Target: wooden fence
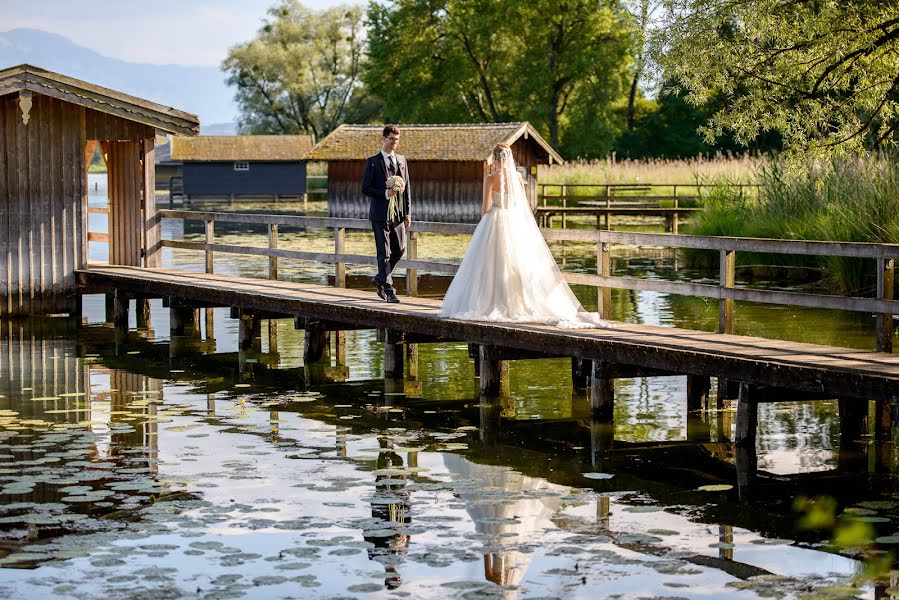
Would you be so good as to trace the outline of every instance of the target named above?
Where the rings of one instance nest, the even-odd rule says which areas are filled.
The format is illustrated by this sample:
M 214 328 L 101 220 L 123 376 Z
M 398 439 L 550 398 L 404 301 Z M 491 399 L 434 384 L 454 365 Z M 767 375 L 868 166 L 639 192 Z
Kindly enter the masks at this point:
M 892 314 L 899 313 L 899 303 L 893 300 L 894 258 L 899 256 L 899 245 L 696 236 L 610 231 L 541 229 L 546 241 L 568 241 L 596 245 L 597 274 L 563 272 L 568 283 L 597 287 L 599 311 L 603 317 L 609 317 L 611 289 L 638 290 L 719 299 L 719 333 L 732 333 L 736 300 L 761 303 L 873 313 L 877 315 L 877 351 L 892 352 Z M 368 220 L 278 215 L 176 210 L 161 210 L 159 215 L 163 218 L 203 221 L 205 225 L 205 241 L 161 240 L 164 247 L 201 251 L 205 253 L 206 271 L 213 272 L 215 253 L 224 253 L 269 257 L 269 278 L 277 279 L 279 258 L 330 263 L 335 265 L 335 286 L 346 287 L 345 264 L 377 265 L 374 255 L 347 254 L 345 248 L 346 230 L 370 231 L 371 226 Z M 876 297 L 842 296 L 735 287 L 736 252 L 744 252 L 862 258 L 875 260 L 877 272 Z M 716 251 L 721 256 L 718 284 L 655 280 L 613 276 L 611 269 L 611 248 L 616 244 Z M 414 222 L 411 228 L 406 258 L 398 264 L 407 270 L 407 290 L 410 295 L 418 295 L 418 272 L 454 274 L 459 266 L 454 263 L 420 260 L 418 256 L 418 233 L 453 234 L 472 234 L 476 225 L 432 222 Z M 334 252 L 313 252 L 278 248 L 278 227 L 333 229 Z M 215 243 L 214 226 L 215 221 L 264 225 L 268 226 L 268 244 L 264 247 Z

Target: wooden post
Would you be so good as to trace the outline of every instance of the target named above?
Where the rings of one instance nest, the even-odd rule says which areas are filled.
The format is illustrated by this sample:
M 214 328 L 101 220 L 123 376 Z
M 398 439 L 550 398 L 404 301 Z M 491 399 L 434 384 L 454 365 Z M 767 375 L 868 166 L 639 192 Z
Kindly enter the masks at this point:
M 757 406 L 758 398 L 755 398 L 748 383 L 740 382 L 736 420 L 735 443 L 738 445 L 751 445 L 755 443 L 757 426 Z
M 749 445 L 736 445 L 734 460 L 736 471 L 736 475 L 738 498 L 743 502 L 748 502 L 751 498 L 751 492 L 757 469 L 757 452 L 754 444 Z
M 561 188 L 562 202 L 562 208 L 564 209 L 567 208 L 567 186 L 563 184 Z M 564 229 L 566 228 L 566 214 L 563 209 L 561 217 L 561 228 Z
M 418 270 L 414 268 L 408 268 L 406 271 L 406 281 L 407 295 L 414 297 L 418 295 Z M 408 260 L 417 260 L 418 256 L 417 250 L 418 240 L 418 232 L 412 231 L 409 236 L 408 247 Z
M 238 346 L 240 350 L 246 350 L 253 347 L 257 339 L 261 341 L 261 321 L 257 316 L 251 313 L 241 310 L 239 318 Z
M 341 254 L 345 253 L 345 228 L 341 227 L 337 227 L 334 231 L 334 242 L 335 254 Z M 337 261 L 339 262 L 335 262 L 335 287 L 346 288 L 345 263 Z
M 278 224 L 269 224 L 268 229 L 268 243 L 269 249 L 278 249 Z M 269 256 L 269 280 L 278 280 L 278 257 L 274 256 Z
M 270 353 L 278 353 L 278 324 L 276 319 L 268 319 L 268 344 Z
M 594 418 L 602 420 L 612 420 L 614 417 L 614 380 L 608 375 L 608 362 L 594 360 L 592 364 L 591 389 L 591 408 Z
M 212 244 L 214 240 L 214 220 L 205 220 L 205 244 L 207 245 L 207 249 L 205 253 L 205 267 L 206 273 L 214 273 L 214 255 L 213 251 L 209 250 L 208 246 Z
M 884 300 L 893 300 L 894 278 L 894 259 L 877 258 L 877 298 Z M 893 329 L 892 314 L 886 313 L 878 313 L 876 317 L 876 350 L 880 352 L 891 353 L 893 348 L 892 339 Z
M 611 209 L 611 202 L 612 188 L 610 185 L 606 185 L 606 205 L 607 209 Z M 610 210 L 605 213 L 605 230 L 611 230 L 611 217 Z
M 722 289 L 733 288 L 735 284 L 735 276 L 736 254 L 733 250 L 721 250 L 720 254 L 719 277 L 719 285 Z M 735 306 L 733 299 L 720 298 L 719 303 L 719 317 L 718 332 L 728 334 L 733 333 L 734 311 Z M 723 377 L 718 377 L 717 404 L 718 408 L 723 408 L 723 400 L 727 398 L 727 380 Z
M 403 354 L 403 340 L 401 332 L 397 332 L 392 330 L 386 330 L 384 333 L 384 378 L 399 380 L 403 379 L 404 373 Z
M 408 379 L 417 381 L 419 373 L 419 363 L 418 365 L 419 351 L 418 344 L 410 343 L 406 345 L 406 357 L 408 365 Z
M 475 378 L 480 377 L 480 348 L 478 344 L 470 343 L 468 345 L 468 352 L 469 358 L 473 359 Z
M 198 310 L 175 299 L 169 300 L 170 316 L 170 332 L 172 336 L 182 336 L 189 335 L 196 329 L 197 323 L 197 316 Z
M 205 325 L 205 339 L 208 341 L 215 341 L 214 320 L 214 310 L 211 306 L 204 309 L 205 313 L 204 315 Z
M 142 140 L 142 198 L 143 220 L 143 242 L 144 265 L 148 268 L 158 268 L 161 264 L 161 220 L 157 214 L 155 194 L 155 138 L 151 138 Z
M 878 398 L 874 400 L 874 413 L 873 417 L 874 431 L 874 438 L 883 441 L 891 439 L 891 429 L 892 423 L 890 402 L 883 398 Z
M 150 303 L 149 299 L 143 298 L 136 298 L 136 326 L 140 329 L 147 329 L 151 327 L 151 320 Z
M 719 558 L 725 560 L 733 560 L 733 526 L 729 525 L 719 524 L 719 541 L 722 545 L 719 549 Z
M 105 295 L 105 323 L 113 323 L 115 318 L 115 292 L 107 292 Z
M 128 322 L 130 297 L 121 290 L 117 289 L 114 291 L 113 304 L 113 322 L 115 327 L 127 329 L 128 327 Z
M 838 402 L 840 425 L 840 436 L 842 440 L 855 440 L 860 438 L 866 431 L 866 420 L 868 416 L 868 401 L 849 398 L 839 398 Z
M 574 356 L 571 360 L 572 385 L 575 390 L 584 390 L 588 389 L 592 366 L 592 361 Z
M 346 365 L 346 331 L 334 331 L 336 358 L 336 363 L 338 366 L 342 366 Z
M 705 410 L 708 405 L 708 397 L 711 387 L 710 377 L 705 376 L 687 375 L 687 411 Z
M 672 214 L 672 230 L 671 230 L 673 234 L 678 234 L 679 221 L 679 217 L 677 211 Z M 674 205 L 675 210 L 679 207 L 678 186 L 674 185 L 673 187 Z
M 320 361 L 329 345 L 329 332 L 324 328 L 320 322 L 310 319 L 306 319 L 304 327 L 305 331 L 304 348 L 304 363 L 308 364 Z
M 605 242 L 599 241 L 597 244 L 597 274 L 606 277 L 611 277 L 611 255 L 610 244 Z M 598 287 L 598 306 L 600 317 L 604 319 L 610 318 L 611 310 L 611 288 L 607 286 Z
M 501 393 L 503 378 L 508 378 L 508 362 L 500 360 L 498 350 L 495 346 L 485 345 L 479 345 L 479 351 L 480 373 L 480 391 L 483 396 L 497 396 Z

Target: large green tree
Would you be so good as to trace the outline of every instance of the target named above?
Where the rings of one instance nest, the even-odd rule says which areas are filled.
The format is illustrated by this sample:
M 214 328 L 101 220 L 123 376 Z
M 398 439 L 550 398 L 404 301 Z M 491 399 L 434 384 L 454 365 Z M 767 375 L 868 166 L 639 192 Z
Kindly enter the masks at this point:
M 713 98 L 720 104 L 702 129 L 709 142 L 727 133 L 744 145 L 768 131 L 777 131 L 791 150 L 830 153 L 896 145 L 899 125 L 899 2 L 892 0 L 665 0 L 667 24 L 659 31 L 654 52 L 666 78 L 673 79 L 684 92 L 686 100 L 697 106 L 707 106 Z
M 236 99 L 241 111 L 239 122 L 241 130 L 248 133 L 307 133 L 319 138 L 346 121 L 365 120 L 372 112 L 370 104 L 361 92 L 361 75 L 365 34 L 363 9 L 358 6 L 339 6 L 320 11 L 309 10 L 296 0 L 283 0 L 271 8 L 256 38 L 246 43 L 233 47 L 223 65 L 230 84 L 236 87 Z
M 626 11 L 615 1 L 581 0 L 490 0 L 395 0 L 389 3 L 371 2 L 368 12 L 369 61 L 364 78 L 370 91 L 382 100 L 386 118 L 400 122 L 443 122 L 529 120 L 546 133 L 554 145 L 565 144 L 567 129 L 577 121 L 580 139 L 592 131 L 597 136 L 596 143 L 588 148 L 594 156 L 610 148 L 606 120 L 602 118 L 613 98 L 622 97 L 627 81 L 627 64 L 634 39 Z

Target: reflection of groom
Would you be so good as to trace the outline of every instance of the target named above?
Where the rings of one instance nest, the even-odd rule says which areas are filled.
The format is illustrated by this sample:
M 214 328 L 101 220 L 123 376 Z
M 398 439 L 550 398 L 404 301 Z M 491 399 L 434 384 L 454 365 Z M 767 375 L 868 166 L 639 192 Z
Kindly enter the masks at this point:
M 392 271 L 405 251 L 406 229 L 411 224 L 411 195 L 406 158 L 394 152 L 399 141 L 401 131 L 394 125 L 388 125 L 383 128 L 382 151 L 367 160 L 362 183 L 362 193 L 370 198 L 369 217 L 373 228 L 377 253 L 378 273 L 371 281 L 377 286 L 377 293 L 384 300 L 394 303 L 399 302 L 393 286 Z M 406 185 L 399 198 L 395 189 L 388 190 L 386 183 L 388 178 L 395 175 L 402 177 Z

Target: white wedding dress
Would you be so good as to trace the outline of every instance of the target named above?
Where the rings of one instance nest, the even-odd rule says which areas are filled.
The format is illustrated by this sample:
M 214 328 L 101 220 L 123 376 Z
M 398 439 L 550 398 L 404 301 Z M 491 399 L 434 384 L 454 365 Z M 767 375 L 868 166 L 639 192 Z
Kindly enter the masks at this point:
M 492 191 L 492 207 L 482 218 L 476 228 L 462 262 L 444 298 L 440 316 L 463 320 L 549 324 L 569 328 L 608 327 L 597 314 L 586 312 L 567 284 L 536 223 L 527 200 L 522 182 L 510 153 L 499 166 L 503 171 L 501 192 Z

